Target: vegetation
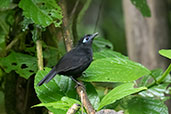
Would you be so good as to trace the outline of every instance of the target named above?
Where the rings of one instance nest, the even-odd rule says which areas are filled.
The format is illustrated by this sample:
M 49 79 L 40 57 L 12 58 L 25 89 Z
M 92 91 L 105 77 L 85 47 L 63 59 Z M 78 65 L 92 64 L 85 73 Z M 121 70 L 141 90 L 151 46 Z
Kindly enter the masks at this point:
M 73 104 L 82 104 L 75 88 L 75 83 L 68 77 L 60 75 L 55 76 L 50 82 L 39 87 L 35 85 L 51 70 L 51 67 L 55 65 L 62 55 L 71 48 L 73 44 L 75 45 L 80 36 L 84 35 L 83 33 L 92 31 L 92 29 L 84 28 L 82 21 L 86 11 L 90 6 L 91 0 L 83 1 L 76 0 L 69 3 L 72 7 L 67 6 L 68 4 L 64 2 L 53 0 L 7 0 L 3 1 L 1 0 L 0 3 L 0 89 L 1 93 L 0 96 L 4 96 L 4 100 L 0 98 L 0 104 L 4 103 L 6 111 L 7 114 L 28 113 L 34 114 L 35 113 L 48 113 L 47 109 L 55 114 L 65 114 Z M 125 114 L 168 114 L 168 108 L 164 103 L 168 98 L 165 94 L 171 95 L 169 85 L 171 82 L 170 71 L 171 73 L 171 63 L 165 71 L 160 68 L 151 70 L 139 63 L 133 61 L 121 53 L 127 54 L 124 46 L 113 47 L 114 45 L 110 38 L 106 38 L 101 36 L 94 40 L 93 47 L 94 55 L 92 64 L 90 66 L 78 80 L 83 81 L 86 88 L 88 98 L 96 111 L 99 111 L 103 109 L 112 109 L 116 111 L 122 110 Z M 146 0 L 130 0 L 141 13 L 144 17 L 150 17 L 151 13 Z M 163 49 L 158 52 L 159 54 L 171 60 L 171 50 Z M 121 31 L 119 35 L 123 42 L 126 42 Z M 86 109 L 79 109 L 78 114 L 82 112 L 86 113 Z M 69 12 L 67 9 L 73 9 Z M 45 106 L 47 110 L 41 107 Z M 80 7 L 76 5 L 80 3 Z M 105 30 L 106 25 L 103 25 Z M 98 27 L 97 30 L 101 30 Z M 82 10 L 78 9 L 81 7 Z

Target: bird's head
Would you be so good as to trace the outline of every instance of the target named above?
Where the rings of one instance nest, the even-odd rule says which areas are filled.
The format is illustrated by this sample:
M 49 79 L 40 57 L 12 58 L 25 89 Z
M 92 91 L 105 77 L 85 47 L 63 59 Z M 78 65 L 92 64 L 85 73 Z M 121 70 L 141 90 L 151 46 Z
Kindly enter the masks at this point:
M 84 37 L 79 40 L 79 45 L 83 44 L 84 45 L 91 45 L 93 41 L 93 40 L 98 34 L 98 32 L 97 32 L 93 34 L 88 34 L 84 36 Z

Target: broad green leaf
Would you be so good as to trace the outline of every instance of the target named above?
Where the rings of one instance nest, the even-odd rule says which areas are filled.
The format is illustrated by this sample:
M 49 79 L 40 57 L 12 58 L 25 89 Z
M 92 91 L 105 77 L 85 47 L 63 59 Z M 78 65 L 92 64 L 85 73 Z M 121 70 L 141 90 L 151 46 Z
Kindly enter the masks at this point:
M 113 50 L 113 46 L 111 42 L 103 38 L 98 38 L 100 37 L 94 39 L 92 47 L 94 52 L 101 51 L 99 50 L 109 49 Z
M 119 58 L 128 59 L 128 57 L 123 55 L 120 53 L 115 51 L 109 50 L 102 50 L 99 52 L 95 52 L 93 58 L 94 60 L 98 59 L 109 58 Z
M 143 16 L 148 17 L 152 16 L 151 15 L 150 9 L 148 5 L 146 0 L 131 0 L 132 4 L 141 12 Z
M 127 111 L 128 109 L 128 114 L 168 114 L 168 109 L 166 105 L 160 100 L 154 99 L 155 98 L 141 97 L 136 97 L 132 98 L 132 99 L 128 101 L 128 105 L 127 109 L 128 107 Z
M 159 54 L 167 58 L 171 59 L 171 49 L 163 49 L 159 51 Z
M 155 86 L 150 88 L 145 91 L 139 93 L 141 96 L 146 97 L 150 97 L 162 100 L 165 100 L 166 97 L 165 94 L 169 94 L 170 90 L 169 86 L 168 88 L 169 83 L 165 83 L 163 84 L 155 85 Z
M 56 27 L 59 27 L 62 22 L 62 14 L 61 9 L 58 4 L 57 4 L 55 0 L 21 0 L 19 3 L 19 7 L 22 8 L 23 12 L 23 15 L 28 18 L 31 19 L 32 19 L 32 21 L 36 24 L 40 25 L 44 27 L 48 26 L 53 23 L 54 23 Z
M 9 73 L 10 72 L 13 70 L 17 73 L 22 77 L 26 78 L 27 79 L 33 74 L 37 71 L 37 58 L 32 56 L 20 53 L 13 52 L 11 53 L 6 57 L 0 59 L 0 65 L 3 69 L 4 67 L 5 72 Z
M 44 103 L 48 103 L 53 102 L 60 101 L 63 96 L 71 97 L 72 98 L 76 98 L 77 94 L 74 87 L 75 87 L 75 83 L 69 78 L 65 76 L 61 76 L 57 75 L 49 82 L 47 84 L 43 84 L 43 85 L 39 87 L 38 85 L 37 87 L 37 83 L 52 69 L 48 68 L 45 68 L 45 70 L 38 71 L 35 77 L 34 87 L 37 95 L 41 102 Z M 55 110 L 52 106 L 52 108 L 50 107 L 46 107 L 51 111 L 55 113 L 56 112 L 60 113 L 58 112 L 60 111 L 61 114 L 66 113 L 66 112 L 60 109 L 61 110 Z
M 78 100 L 66 97 L 62 97 L 60 101 L 46 103 L 42 103 L 32 106 L 35 107 L 39 107 L 43 106 L 47 107 L 51 109 L 51 108 L 57 110 L 60 110 L 60 113 L 61 114 L 61 110 L 63 110 L 62 114 L 63 113 L 66 113 L 69 108 L 74 104 L 80 104 L 81 106 L 81 104 Z M 59 114 L 59 111 L 57 112 L 53 113 L 55 114 Z
M 98 109 L 100 109 L 106 105 L 113 103 L 117 100 L 118 100 L 128 95 L 138 92 L 142 90 L 147 89 L 146 87 L 134 88 L 133 86 L 135 85 L 132 83 L 125 83 L 127 84 L 123 84 L 119 86 L 118 86 L 112 90 L 105 96 L 104 97 L 100 103 L 100 105 Z
M 149 70 L 140 64 L 129 60 L 128 59 L 118 58 L 104 58 L 102 59 L 98 59 L 92 62 L 89 68 L 85 71 L 86 75 L 84 77 L 80 77 L 80 81 L 81 80 L 89 82 L 123 82 L 128 82 L 133 81 L 139 78 L 144 75 L 147 75 L 151 72 Z
M 46 102 L 44 103 L 51 102 L 52 102 L 60 100 L 62 96 L 65 96 L 63 95 L 70 97 L 75 98 L 77 94 L 76 95 L 75 87 L 74 89 L 75 84 L 69 77 L 56 75 L 53 79 L 46 84 L 46 83 L 39 87 L 38 85 L 37 87 L 38 82 L 43 79 L 46 74 L 52 69 L 48 68 L 45 68 L 45 70 L 42 70 L 38 71 L 35 77 L 34 88 L 35 86 L 36 93 L 41 102 Z

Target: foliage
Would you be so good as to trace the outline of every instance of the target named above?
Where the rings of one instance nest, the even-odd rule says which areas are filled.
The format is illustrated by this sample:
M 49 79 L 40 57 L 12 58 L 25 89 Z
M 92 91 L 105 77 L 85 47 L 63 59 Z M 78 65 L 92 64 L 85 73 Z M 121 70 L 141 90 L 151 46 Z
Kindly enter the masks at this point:
M 127 83 L 123 84 L 119 86 L 118 86 L 109 92 L 102 100 L 100 104 L 99 109 L 100 109 L 104 106 L 115 102 L 115 101 L 120 99 L 128 95 L 138 92 L 142 90 L 147 89 L 146 87 L 134 88 L 133 86 L 135 85 L 132 83 Z
M 146 17 L 150 17 L 151 15 L 150 9 L 148 5 L 147 4 L 147 0 L 131 0 L 132 4 L 135 5 L 136 8 L 140 10 L 139 11 L 143 14 L 142 15 Z
M 41 103 L 33 106 L 34 107 L 40 107 L 44 106 L 49 110 L 55 114 L 65 114 L 67 111 L 74 103 L 81 104 L 75 88 L 75 83 L 68 77 L 61 75 L 57 75 L 48 83 L 38 87 L 37 84 L 51 69 L 50 67 L 54 66 L 58 61 L 61 56 L 65 53 L 65 49 L 62 36 L 59 30 L 62 23 L 62 11 L 57 0 L 20 0 L 19 3 L 9 0 L 4 1 L 0 0 L 0 5 L 0 77 L 0 90 L 4 90 L 4 83 L 8 83 L 6 81 L 9 74 L 14 71 L 21 77 L 27 80 L 31 80 L 31 76 L 34 76 L 34 89 L 38 98 Z M 114 37 L 107 39 L 104 34 L 104 37 L 95 39 L 93 43 L 93 50 L 94 52 L 93 61 L 89 68 L 84 72 L 83 76 L 78 79 L 83 81 L 86 89 L 89 100 L 95 109 L 98 110 L 110 108 L 116 110 L 123 110 L 125 114 L 168 114 L 168 110 L 166 106 L 163 102 L 168 99 L 164 94 L 170 94 L 170 87 L 167 86 L 171 83 L 170 70 L 171 72 L 171 64 L 165 72 L 161 69 L 155 69 L 151 71 L 139 63 L 132 61 L 127 57 L 118 52 L 112 50 L 117 50 L 110 40 Z M 43 55 L 45 70 L 38 70 L 37 59 L 36 40 L 42 40 L 43 44 L 42 48 L 43 50 Z M 130 0 L 136 6 L 144 16 L 149 17 L 151 14 L 148 6 L 146 0 Z M 161 55 L 170 59 L 171 59 L 171 50 L 164 49 L 159 51 Z M 115 27 L 114 34 L 120 30 L 121 20 L 119 20 L 119 25 Z M 100 82 L 107 87 L 97 87 L 95 82 Z M 88 0 L 84 10 L 88 8 L 92 0 Z M 82 19 L 85 11 L 82 11 L 79 19 Z M 30 85 L 25 83 L 20 86 L 27 85 L 26 89 L 28 89 Z M 119 33 L 120 38 L 124 36 L 123 33 Z M 17 81 L 18 76 L 16 76 L 14 81 Z M 114 42 L 118 44 L 119 39 Z M 138 79 L 140 83 L 135 83 Z M 19 82 L 13 82 L 17 85 Z M 80 109 L 78 113 L 82 113 Z M 29 93 L 27 90 L 25 94 Z M 109 85 L 112 84 L 112 87 Z
M 58 5 L 55 0 L 21 0 L 19 4 L 19 7 L 23 9 L 23 15 L 28 18 L 32 19 L 32 20 L 34 23 L 42 26 L 45 27 L 49 26 L 52 23 L 54 23 L 56 27 L 59 27 L 62 22 L 62 16 L 60 7 Z M 59 20 L 59 22 L 56 21 Z
M 144 75 L 146 75 L 150 73 L 150 71 L 143 66 L 139 64 L 129 60 L 125 57 L 123 58 L 117 57 L 114 52 L 111 51 L 110 53 L 107 53 L 114 56 L 108 57 L 110 56 L 106 54 L 106 56 L 102 53 L 106 53 L 105 52 L 101 51 L 103 52 L 100 54 L 101 52 L 94 54 L 97 55 L 104 55 L 103 56 L 103 58 L 97 59 L 94 60 L 90 66 L 86 71 L 86 75 L 82 78 L 79 78 L 84 81 L 103 82 L 128 82 L 133 81 L 139 78 Z M 97 56 L 94 57 L 97 58 Z
M 171 50 L 167 49 L 163 49 L 159 51 L 159 55 L 160 53 L 161 55 L 170 59 L 171 59 Z
M 6 57 L 0 59 L 0 66 L 4 68 L 5 72 L 9 73 L 10 72 L 13 70 L 17 73 L 22 77 L 23 77 L 27 79 L 33 74 L 37 71 L 37 61 L 36 57 L 32 57 L 32 56 L 20 53 L 13 52 Z
M 168 114 L 168 110 L 167 112 L 168 109 L 166 105 L 165 106 L 164 102 L 160 101 L 160 100 L 149 97 L 148 97 L 134 96 L 136 97 L 132 97 L 129 101 L 128 99 L 127 104 L 125 107 L 127 107 L 126 112 L 125 114 Z

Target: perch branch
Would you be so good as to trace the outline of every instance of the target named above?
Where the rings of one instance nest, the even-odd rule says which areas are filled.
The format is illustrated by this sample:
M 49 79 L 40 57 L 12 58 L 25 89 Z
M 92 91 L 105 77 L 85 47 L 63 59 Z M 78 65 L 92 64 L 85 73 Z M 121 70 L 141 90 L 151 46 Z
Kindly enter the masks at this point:
M 80 108 L 80 104 L 73 104 L 71 108 L 68 110 L 66 114 L 75 114 Z
M 37 40 L 36 42 L 37 56 L 38 62 L 38 66 L 39 70 L 43 70 L 43 62 L 42 49 L 42 44 L 41 40 Z
M 81 99 L 81 101 L 85 108 L 88 114 L 95 114 L 95 111 L 88 98 L 85 88 L 81 86 L 78 86 L 77 88 L 77 92 L 79 95 Z

